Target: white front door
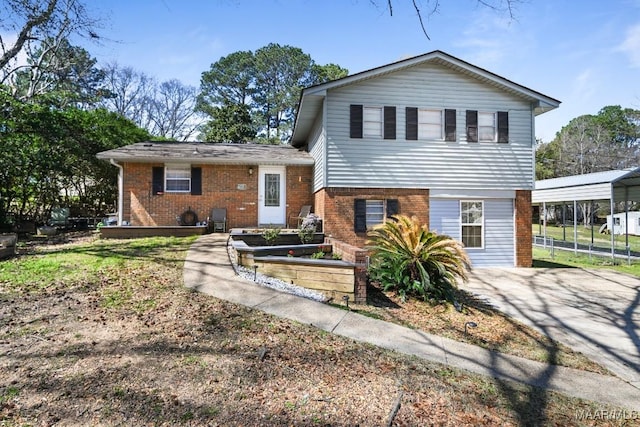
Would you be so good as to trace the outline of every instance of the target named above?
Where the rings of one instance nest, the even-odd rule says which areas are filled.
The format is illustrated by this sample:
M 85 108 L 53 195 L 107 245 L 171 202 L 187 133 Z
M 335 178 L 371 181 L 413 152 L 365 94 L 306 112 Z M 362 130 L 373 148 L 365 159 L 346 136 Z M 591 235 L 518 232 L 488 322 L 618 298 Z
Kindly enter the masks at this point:
M 284 226 L 286 223 L 286 196 L 285 192 L 286 184 L 285 166 L 259 166 L 258 220 L 259 225 L 277 225 Z

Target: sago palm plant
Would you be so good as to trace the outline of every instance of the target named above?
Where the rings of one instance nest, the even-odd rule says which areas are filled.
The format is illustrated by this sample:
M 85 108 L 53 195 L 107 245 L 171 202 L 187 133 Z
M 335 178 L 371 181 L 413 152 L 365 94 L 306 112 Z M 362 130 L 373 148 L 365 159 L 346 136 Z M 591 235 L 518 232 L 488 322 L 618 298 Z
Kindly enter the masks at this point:
M 380 283 L 384 290 L 395 290 L 404 300 L 409 295 L 419 296 L 424 299 L 447 300 L 453 302 L 458 279 L 467 281 L 471 263 L 461 243 L 448 236 L 429 231 L 426 225 L 421 225 L 416 217 L 396 215 L 388 221 L 373 228 L 369 233 L 368 246 L 371 251 L 371 264 L 369 272 L 371 279 Z

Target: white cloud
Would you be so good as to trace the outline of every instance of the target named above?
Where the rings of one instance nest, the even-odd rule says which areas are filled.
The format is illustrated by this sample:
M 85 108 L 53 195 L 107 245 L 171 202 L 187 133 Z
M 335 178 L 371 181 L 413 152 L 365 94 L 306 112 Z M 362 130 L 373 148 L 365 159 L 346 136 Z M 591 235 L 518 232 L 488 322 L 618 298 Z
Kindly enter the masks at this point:
M 485 11 L 478 14 L 474 20 L 462 34 L 462 37 L 454 42 L 454 46 L 462 48 L 468 52 L 465 56 L 466 59 L 473 63 L 490 68 L 496 68 L 499 63 L 518 55 L 523 49 L 523 44 L 528 42 L 525 35 L 521 34 L 516 34 L 518 25 L 506 17 L 493 14 Z
M 573 93 L 575 98 L 584 101 L 588 100 L 594 94 L 596 85 L 596 80 L 594 77 L 594 73 L 592 69 L 587 68 L 577 75 L 575 78 L 573 86 Z
M 625 40 L 619 45 L 617 50 L 624 52 L 627 55 L 632 67 L 636 68 L 640 68 L 640 24 L 630 27 L 627 31 Z

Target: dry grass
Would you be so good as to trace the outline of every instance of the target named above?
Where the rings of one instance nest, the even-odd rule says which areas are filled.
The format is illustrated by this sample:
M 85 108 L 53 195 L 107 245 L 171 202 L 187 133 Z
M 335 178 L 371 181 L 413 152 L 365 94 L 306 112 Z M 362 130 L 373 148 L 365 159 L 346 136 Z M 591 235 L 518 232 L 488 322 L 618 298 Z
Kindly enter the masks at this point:
M 577 419 L 578 411 L 594 411 L 601 406 L 544 390 L 497 381 L 345 339 L 302 325 L 186 290 L 182 285 L 182 263 L 191 239 L 96 242 L 53 250 L 46 255 L 28 255 L 0 264 L 0 426 L 37 425 L 223 425 L 228 426 L 279 425 L 365 426 L 385 425 L 393 404 L 400 395 L 402 405 L 393 425 L 584 425 L 590 422 Z M 55 256 L 60 266 L 56 278 L 43 286 L 35 271 L 31 282 L 16 283 L 6 271 L 13 269 L 29 269 L 30 262 Z M 76 266 L 74 274 L 64 272 L 65 262 Z M 598 425 L 617 425 L 607 420 L 597 421 Z
M 422 300 L 408 299 L 405 303 L 394 292 L 385 292 L 376 286 L 368 286 L 368 304 L 352 306 L 353 310 L 362 314 L 424 331 L 429 333 L 480 346 L 492 350 L 521 357 L 532 360 L 604 374 L 611 375 L 608 370 L 585 356 L 521 323 L 506 315 L 473 294 L 461 290 L 457 290 L 457 301 L 462 305 L 462 311 L 458 312 L 451 304 L 431 304 Z M 468 327 L 465 335 L 465 325 L 468 321 L 478 324 L 477 328 Z

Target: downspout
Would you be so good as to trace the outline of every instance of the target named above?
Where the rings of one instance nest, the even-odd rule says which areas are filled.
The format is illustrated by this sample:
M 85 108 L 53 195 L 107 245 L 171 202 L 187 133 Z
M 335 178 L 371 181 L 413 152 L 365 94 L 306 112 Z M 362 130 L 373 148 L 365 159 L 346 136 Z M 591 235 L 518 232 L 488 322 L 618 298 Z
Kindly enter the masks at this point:
M 114 159 L 110 159 L 110 163 L 115 166 L 119 169 L 118 178 L 118 226 L 122 226 L 123 222 L 123 217 L 124 197 L 124 185 L 123 166 L 117 163 Z

